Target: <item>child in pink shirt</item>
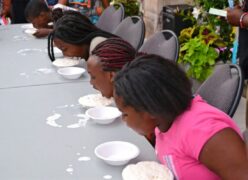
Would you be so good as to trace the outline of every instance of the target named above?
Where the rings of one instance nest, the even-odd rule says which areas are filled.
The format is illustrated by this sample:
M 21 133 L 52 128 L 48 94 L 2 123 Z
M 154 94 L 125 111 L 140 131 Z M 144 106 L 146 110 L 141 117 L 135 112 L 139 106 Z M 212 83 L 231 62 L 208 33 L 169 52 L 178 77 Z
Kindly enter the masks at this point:
M 199 162 L 199 156 L 202 149 L 205 144 L 213 135 L 222 130 L 226 128 L 230 128 L 239 133 L 240 133 L 238 128 L 230 117 L 223 112 L 211 106 L 204 102 L 200 96 L 196 96 L 193 100 L 192 98 L 191 106 L 188 110 L 175 119 L 172 125 L 168 131 L 163 133 L 157 128 L 155 129 L 156 139 L 156 148 L 157 156 L 160 162 L 164 164 L 171 169 L 177 179 L 216 180 L 221 179 L 211 171 L 203 164 Z
M 156 145 L 155 147 L 157 156 L 160 162 L 168 167 L 173 172 L 175 179 L 184 180 L 216 180 L 220 179 L 241 180 L 248 180 L 248 163 L 245 144 L 240 135 L 239 130 L 231 118 L 223 112 L 205 103 L 200 96 L 192 97 L 191 88 L 191 84 L 185 73 L 174 63 L 159 56 L 153 55 L 145 55 L 134 60 L 115 75 L 114 82 L 114 97 L 117 107 L 123 112 L 123 121 L 130 127 L 140 134 L 148 137 L 155 132 L 156 138 Z

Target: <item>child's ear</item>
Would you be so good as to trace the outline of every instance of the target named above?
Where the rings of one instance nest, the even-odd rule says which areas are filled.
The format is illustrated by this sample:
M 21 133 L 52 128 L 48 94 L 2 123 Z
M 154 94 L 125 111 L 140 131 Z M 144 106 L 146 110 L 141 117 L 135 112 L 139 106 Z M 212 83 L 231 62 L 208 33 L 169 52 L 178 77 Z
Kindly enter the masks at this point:
M 109 78 L 112 83 L 116 74 L 115 72 L 109 72 Z

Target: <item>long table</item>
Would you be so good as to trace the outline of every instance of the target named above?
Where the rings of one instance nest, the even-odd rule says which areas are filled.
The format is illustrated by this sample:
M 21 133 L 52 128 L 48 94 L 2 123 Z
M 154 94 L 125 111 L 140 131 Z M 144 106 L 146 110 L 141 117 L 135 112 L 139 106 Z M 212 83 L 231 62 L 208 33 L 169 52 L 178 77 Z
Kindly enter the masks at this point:
M 0 64 L 1 62 L 0 71 L 0 89 L 6 88 L 19 87 L 29 86 L 34 85 L 38 85 L 60 83 L 67 83 L 72 81 L 65 79 L 56 73 L 57 69 L 52 64 L 47 54 L 47 38 L 38 39 L 31 35 L 24 33 L 25 29 L 23 28 L 24 24 L 17 24 L 19 25 L 0 26 Z M 89 76 L 86 72 L 85 75 L 78 80 L 73 80 L 76 81 L 89 81 Z M 57 55 L 57 57 L 61 57 L 61 55 Z
M 129 163 L 134 163 L 146 160 L 156 160 L 153 147 L 146 141 L 144 137 L 139 135 L 129 128 L 119 119 L 108 125 L 99 125 L 89 120 L 78 126 L 70 126 L 76 124 L 80 120 L 80 116 L 84 113 L 84 109 L 79 105 L 78 101 L 79 97 L 96 92 L 89 83 L 87 79 L 76 81 L 71 81 L 59 80 L 54 78 L 52 82 L 49 78 L 56 75 L 52 73 L 43 79 L 39 77 L 37 81 L 31 81 L 24 83 L 16 72 L 11 78 L 18 78 L 13 82 L 8 82 L 9 78 L 1 76 L 6 76 L 7 70 L 3 72 L 2 64 L 9 68 L 16 55 L 13 53 L 9 53 L 9 61 L 6 59 L 1 59 L 0 77 L 1 86 L 0 91 L 0 112 L 1 116 L 0 137 L 0 142 L 1 146 L 0 151 L 0 167 L 1 171 L 0 175 L 0 179 L 9 180 L 93 180 L 106 179 L 121 180 L 121 172 L 124 166 L 112 166 L 107 164 L 95 156 L 94 151 L 95 147 L 103 142 L 119 140 L 133 143 L 139 147 L 140 151 L 140 155 Z M 35 67 L 35 63 L 30 61 L 30 56 L 28 54 L 29 63 L 22 63 L 16 62 L 21 70 L 25 64 L 27 69 L 31 69 Z M 42 53 L 34 53 L 34 59 L 39 59 Z M 56 117 L 53 123 L 50 122 L 51 117 Z M 36 39 L 30 42 L 35 43 L 41 40 Z M 22 45 L 18 45 L 26 48 L 25 40 Z M 43 63 L 40 58 L 37 64 Z M 0 32 L 4 29 L 0 26 Z M 2 46 L 0 35 L 0 46 Z M 4 54 L 8 54 L 5 49 Z

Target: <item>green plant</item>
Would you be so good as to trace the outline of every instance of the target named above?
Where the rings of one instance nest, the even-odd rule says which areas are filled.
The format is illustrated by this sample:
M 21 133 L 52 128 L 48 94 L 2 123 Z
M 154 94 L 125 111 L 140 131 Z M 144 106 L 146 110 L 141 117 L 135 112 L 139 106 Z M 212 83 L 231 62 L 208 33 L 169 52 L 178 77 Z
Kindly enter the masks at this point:
M 139 15 L 139 2 L 136 0 L 112 0 L 111 3 L 122 3 L 125 9 L 125 16 L 130 16 Z
M 181 31 L 181 34 L 179 38 L 181 45 L 180 51 L 179 58 L 178 62 L 189 66 L 187 72 L 189 76 L 201 81 L 205 80 L 211 73 L 215 64 L 215 60 L 219 55 L 215 48 L 211 45 L 216 44 L 217 44 L 221 45 L 222 41 L 220 41 L 219 37 L 213 30 L 210 25 L 204 25 L 200 26 L 196 26 L 188 28 L 185 29 Z
M 222 0 L 217 1 L 213 0 L 195 0 L 196 5 L 193 12 L 190 12 L 186 14 L 180 13 L 180 15 L 184 17 L 185 20 L 190 20 L 194 26 L 182 30 L 179 37 L 180 46 L 179 63 L 187 64 L 189 67 L 187 71 L 188 75 L 200 81 L 205 80 L 211 73 L 216 62 L 220 60 L 224 62 L 231 59 L 231 53 L 230 49 L 232 48 L 234 39 L 234 35 L 232 27 L 227 23 L 225 19 L 208 14 L 209 8 L 212 7 L 220 9 L 223 9 L 228 6 L 228 1 Z

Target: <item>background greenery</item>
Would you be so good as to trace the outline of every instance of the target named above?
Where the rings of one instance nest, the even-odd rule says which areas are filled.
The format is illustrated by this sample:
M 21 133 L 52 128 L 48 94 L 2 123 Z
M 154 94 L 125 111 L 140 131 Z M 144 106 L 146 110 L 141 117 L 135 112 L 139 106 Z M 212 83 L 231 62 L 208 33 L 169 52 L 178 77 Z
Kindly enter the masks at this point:
M 125 16 L 130 16 L 139 15 L 139 2 L 136 0 L 113 0 L 110 2 L 115 3 L 122 3 L 125 9 Z
M 219 17 L 214 15 L 207 14 L 210 8 L 211 7 L 219 9 L 224 9 L 228 7 L 228 0 L 195 0 L 195 6 L 199 11 L 199 15 L 197 19 L 193 17 L 192 11 L 185 14 L 181 11 L 180 14 L 186 20 L 191 20 L 193 26 L 182 30 L 179 37 L 180 46 L 179 63 L 182 63 L 188 66 L 187 74 L 191 77 L 196 79 L 200 81 L 203 81 L 211 74 L 216 62 L 218 61 L 222 61 L 225 63 L 231 59 L 233 43 L 235 35 L 232 28 L 223 17 Z

